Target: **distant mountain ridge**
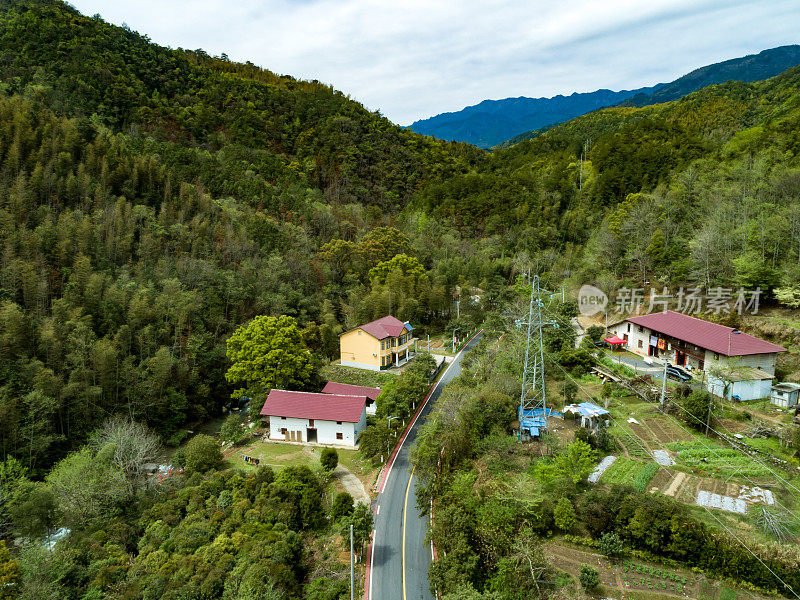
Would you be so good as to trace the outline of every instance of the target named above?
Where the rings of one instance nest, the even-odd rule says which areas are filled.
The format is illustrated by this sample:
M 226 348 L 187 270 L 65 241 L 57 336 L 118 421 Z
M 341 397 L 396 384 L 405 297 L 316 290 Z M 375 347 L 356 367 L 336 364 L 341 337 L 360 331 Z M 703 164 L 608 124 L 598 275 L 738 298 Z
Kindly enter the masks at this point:
M 551 98 L 534 98 L 522 97 L 483 101 L 479 104 L 414 122 L 409 126 L 413 131 L 446 140 L 467 142 L 483 148 L 490 148 L 511 140 L 517 141 L 532 137 L 536 131 L 554 124 L 569 120 L 592 111 L 614 105 L 643 106 L 674 100 L 707 86 L 732 80 L 751 82 L 769 78 L 800 64 L 800 45 L 788 45 L 698 68 L 672 82 L 631 90 L 614 91 L 605 89 L 584 93 L 574 93 L 568 96 L 558 95 Z

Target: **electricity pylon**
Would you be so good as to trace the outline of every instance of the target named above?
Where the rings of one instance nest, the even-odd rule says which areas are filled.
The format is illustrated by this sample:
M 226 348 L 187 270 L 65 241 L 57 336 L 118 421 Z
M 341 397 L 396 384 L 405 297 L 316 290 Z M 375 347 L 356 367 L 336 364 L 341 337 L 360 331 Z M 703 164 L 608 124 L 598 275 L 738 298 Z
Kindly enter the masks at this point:
M 542 301 L 538 275 L 534 275 L 531 282 L 532 286 L 530 300 L 528 319 L 522 323 L 527 325 L 527 335 L 521 397 L 518 412 L 518 417 L 520 424 L 520 439 L 525 435 L 532 437 L 538 437 L 542 430 L 547 430 L 547 420 L 548 412 L 546 404 L 546 390 L 544 374 L 544 355 L 542 329 L 545 325 L 557 325 L 552 322 L 543 322 L 542 317 Z

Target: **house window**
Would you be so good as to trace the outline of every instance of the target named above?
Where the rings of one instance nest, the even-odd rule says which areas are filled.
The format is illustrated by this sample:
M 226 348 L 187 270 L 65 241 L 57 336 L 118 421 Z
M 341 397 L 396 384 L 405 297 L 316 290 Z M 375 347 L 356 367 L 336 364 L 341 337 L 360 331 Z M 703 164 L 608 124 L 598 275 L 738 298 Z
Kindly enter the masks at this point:
M 386 348 L 385 341 L 381 341 L 381 350 L 385 350 Z
M 280 417 L 282 418 L 280 419 L 285 421 L 286 419 L 286 417 Z
M 342 425 L 342 422 L 341 421 L 337 421 L 336 424 L 338 425 Z
M 719 355 L 718 353 L 714 353 L 714 360 L 719 360 Z
M 643 326 L 639 325 L 638 327 L 638 331 L 641 332 L 643 331 Z
M 643 348 L 643 342 L 642 340 L 638 340 L 638 348 Z
M 336 434 L 336 439 L 339 440 L 343 440 L 343 433 L 340 432 Z
M 285 435 L 287 432 L 287 428 L 281 428 L 281 430 L 280 431 L 282 435 Z
M 314 427 L 314 419 L 309 419 L 309 427 Z
M 631 325 L 629 322 L 627 325 L 627 331 L 630 332 L 631 330 Z

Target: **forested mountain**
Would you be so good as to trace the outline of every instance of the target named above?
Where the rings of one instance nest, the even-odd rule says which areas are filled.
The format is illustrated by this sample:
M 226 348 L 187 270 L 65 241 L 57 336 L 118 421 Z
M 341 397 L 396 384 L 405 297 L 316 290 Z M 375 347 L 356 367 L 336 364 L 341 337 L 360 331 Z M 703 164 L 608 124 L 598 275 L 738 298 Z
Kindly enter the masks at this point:
M 38 545 L 28 543 L 20 582 L 26 598 L 264 598 L 337 598 L 343 592 L 341 566 L 320 538 L 335 537 L 324 480 L 306 468 L 251 473 L 194 471 L 156 491 L 140 489 L 114 463 L 117 450 L 100 429 L 120 415 L 152 428 L 160 440 L 174 446 L 231 401 L 226 342 L 234 330 L 258 315 L 293 316 L 316 365 L 337 357 L 339 331 L 388 313 L 412 321 L 418 334 L 471 327 L 506 310 L 509 291 L 520 272 L 538 271 L 548 285 L 655 283 L 778 288 L 787 299 L 800 298 L 800 68 L 761 83 L 725 83 L 666 104 L 598 110 L 510 148 L 489 154 L 467 144 L 441 142 L 400 128 L 333 89 L 203 53 L 159 47 L 140 34 L 83 15 L 56 0 L 0 0 L 0 449 L 0 537 L 28 541 L 62 523 L 73 529 L 64 552 L 37 553 Z M 0 540 L 0 568 L 13 564 Z M 461 321 L 452 313 L 460 292 Z
M 800 63 L 800 46 L 792 45 L 765 50 L 757 54 L 733 59 L 699 68 L 672 82 L 633 90 L 612 91 L 605 89 L 587 93 L 574 93 L 568 96 L 557 95 L 551 98 L 529 98 L 523 97 L 484 101 L 456 112 L 445 113 L 414 122 L 410 127 L 414 131 L 446 140 L 465 141 L 487 149 L 501 144 L 505 146 L 536 136 L 540 129 L 574 118 L 600 108 L 616 105 L 643 106 L 675 100 L 709 85 L 733 81 L 754 82 L 772 77 Z
M 704 285 L 756 287 L 796 286 L 800 273 L 800 172 L 798 166 L 800 107 L 800 68 L 794 68 L 777 77 L 760 83 L 731 83 L 705 88 L 676 102 L 641 108 L 620 107 L 601 110 L 554 128 L 536 138 L 492 154 L 488 162 L 473 172 L 426 185 L 415 206 L 426 214 L 450 220 L 464 235 L 502 238 L 505 247 L 514 249 L 517 262 L 551 273 L 555 283 L 569 277 L 576 283 L 589 280 L 638 284 L 655 276 L 663 283 L 689 282 Z M 585 147 L 587 160 L 579 160 Z
M 215 413 L 228 400 L 229 388 L 223 379 L 225 339 L 237 325 L 258 314 L 290 314 L 307 323 L 326 324 L 327 354 L 335 352 L 335 332 L 381 310 L 398 310 L 391 297 L 379 308 L 365 303 L 372 289 L 367 272 L 373 265 L 411 247 L 399 231 L 386 228 L 425 179 L 463 171 L 485 158 L 475 147 L 441 143 L 401 129 L 331 89 L 203 54 L 158 47 L 139 34 L 81 15 L 63 3 L 51 1 L 2 2 L 0 14 L 0 154 L 3 158 L 0 185 L 0 349 L 1 448 L 22 458 L 32 470 L 46 466 L 81 439 L 105 416 L 122 410 L 153 425 L 168 437 L 182 422 Z M 414 281 L 414 308 L 401 309 L 420 321 L 449 305 L 454 276 Z M 317 253 L 330 239 L 340 239 L 332 254 L 343 265 L 334 275 Z M 418 304 L 419 293 L 431 295 L 431 301 Z

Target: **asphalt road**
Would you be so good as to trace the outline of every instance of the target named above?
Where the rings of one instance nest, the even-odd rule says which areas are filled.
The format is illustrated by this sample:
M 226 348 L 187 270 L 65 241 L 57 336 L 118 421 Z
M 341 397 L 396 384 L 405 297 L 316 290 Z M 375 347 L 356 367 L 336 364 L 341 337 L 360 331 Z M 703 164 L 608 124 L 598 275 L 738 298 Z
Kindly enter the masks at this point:
M 441 377 L 431 395 L 427 404 L 410 430 L 396 456 L 383 490 L 375 500 L 376 509 L 369 593 L 370 600 L 432 600 L 427 574 L 432 557 L 432 547 L 425 543 L 428 521 L 427 517 L 420 517 L 416 506 L 415 479 L 409 461 L 409 451 L 414 442 L 419 428 L 439 397 L 444 386 L 461 372 L 460 363 L 464 353 L 474 346 L 481 337 L 478 333 L 455 358 Z

